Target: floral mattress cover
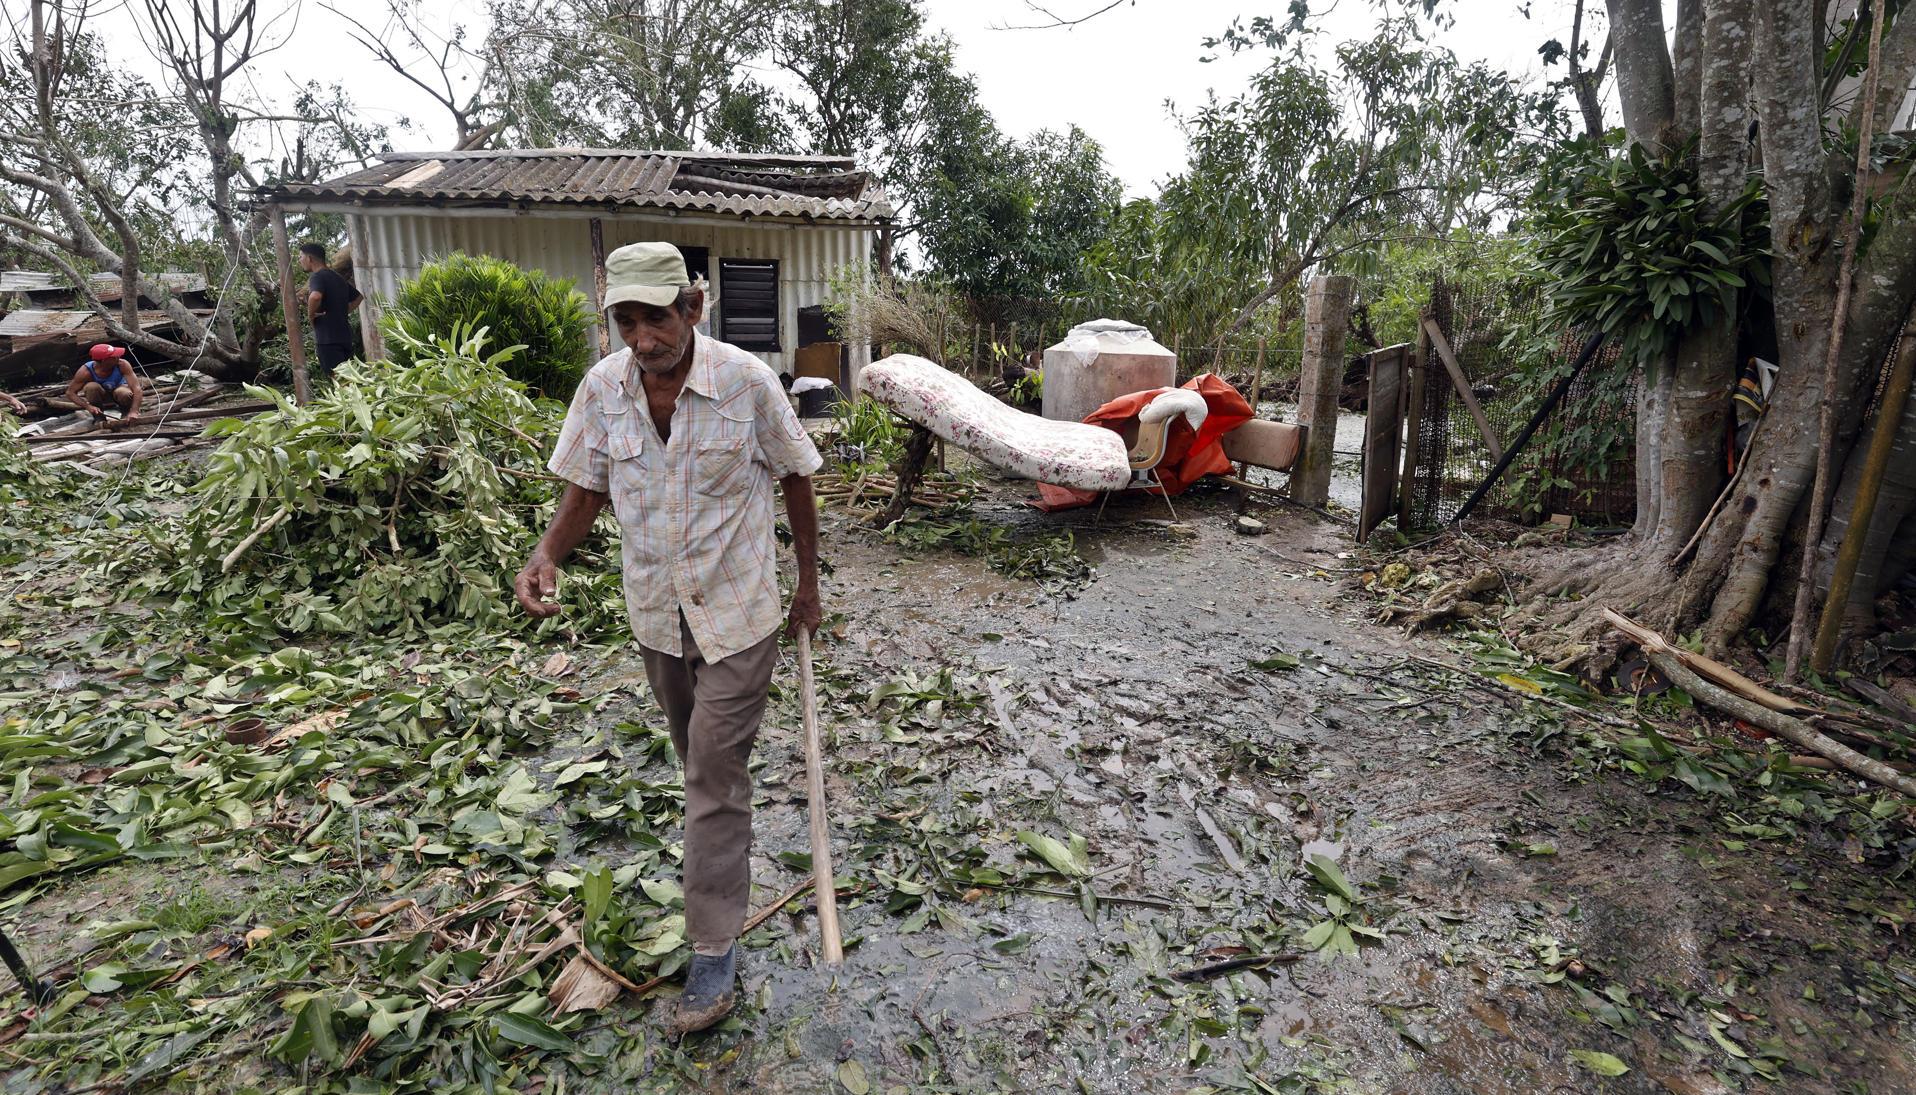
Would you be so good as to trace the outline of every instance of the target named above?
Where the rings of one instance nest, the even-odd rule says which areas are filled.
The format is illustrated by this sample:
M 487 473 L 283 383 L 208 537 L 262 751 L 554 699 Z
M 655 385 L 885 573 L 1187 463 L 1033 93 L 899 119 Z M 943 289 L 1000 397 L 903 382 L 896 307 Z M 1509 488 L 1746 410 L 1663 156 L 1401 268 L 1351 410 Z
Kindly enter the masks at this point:
M 1131 482 L 1127 448 L 1120 434 L 1100 426 L 1052 421 L 1014 409 L 959 376 L 924 358 L 899 353 L 865 367 L 858 376 L 861 390 L 895 412 L 984 461 L 1012 473 L 1043 482 L 1092 491 L 1122 490 Z

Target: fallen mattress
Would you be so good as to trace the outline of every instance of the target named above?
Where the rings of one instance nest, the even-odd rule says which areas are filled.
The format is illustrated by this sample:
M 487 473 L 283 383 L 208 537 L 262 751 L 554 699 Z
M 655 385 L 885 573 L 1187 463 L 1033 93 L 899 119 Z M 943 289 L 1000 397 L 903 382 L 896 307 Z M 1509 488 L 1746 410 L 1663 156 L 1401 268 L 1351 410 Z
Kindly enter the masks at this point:
M 859 373 L 859 389 L 877 401 L 944 440 L 1005 471 L 1045 483 L 1058 484 L 1087 491 L 1123 490 L 1132 480 L 1128 452 L 1121 435 L 1100 426 L 1052 421 L 1013 409 L 965 379 L 921 357 L 898 354 L 867 366 Z

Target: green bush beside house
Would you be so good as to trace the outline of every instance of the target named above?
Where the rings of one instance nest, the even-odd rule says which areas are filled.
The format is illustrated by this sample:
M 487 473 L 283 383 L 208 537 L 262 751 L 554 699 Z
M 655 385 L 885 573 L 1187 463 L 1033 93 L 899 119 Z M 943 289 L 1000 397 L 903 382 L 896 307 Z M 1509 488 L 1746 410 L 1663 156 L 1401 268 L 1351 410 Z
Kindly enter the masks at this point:
M 401 365 L 414 365 L 414 346 L 430 344 L 464 326 L 487 329 L 489 345 L 524 347 L 504 365 L 505 372 L 539 395 L 568 401 L 593 361 L 589 335 L 592 316 L 587 299 L 569 279 L 554 278 L 539 270 L 526 270 L 502 259 L 454 253 L 423 267 L 417 277 L 402 284 L 396 298 L 386 307 L 381 323 L 392 358 Z M 392 333 L 403 330 L 410 338 L 395 338 Z

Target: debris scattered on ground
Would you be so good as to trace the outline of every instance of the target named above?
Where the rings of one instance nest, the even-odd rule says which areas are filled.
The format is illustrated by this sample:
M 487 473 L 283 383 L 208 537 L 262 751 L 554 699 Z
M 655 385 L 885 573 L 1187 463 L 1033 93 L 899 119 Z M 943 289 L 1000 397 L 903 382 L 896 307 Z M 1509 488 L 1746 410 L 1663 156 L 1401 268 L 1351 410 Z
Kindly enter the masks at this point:
M 1083 565 L 1076 541 L 1030 535 L 1042 522 L 961 516 L 901 521 L 905 554 L 841 510 L 825 515 L 836 565 L 818 681 L 834 737 L 827 752 L 850 971 L 819 998 L 794 694 L 783 671 L 755 760 L 759 836 L 739 1014 L 708 1036 L 667 1043 L 651 1000 L 688 959 L 677 887 L 681 793 L 668 739 L 617 631 L 557 630 L 535 644 L 518 621 L 451 610 L 384 629 L 287 631 L 285 599 L 306 548 L 286 517 L 233 559 L 260 589 L 250 609 L 208 618 L 197 595 L 148 597 L 106 579 L 172 566 L 146 546 L 207 522 L 215 532 L 193 566 L 210 581 L 245 538 L 171 469 L 142 467 L 81 505 L 58 481 L 0 509 L 0 556 L 14 585 L 0 605 L 0 899 L 16 911 L 17 939 L 58 994 L 0 1029 L 9 1085 L 117 1090 L 684 1090 L 1033 1090 L 1209 1087 L 1221 1091 L 1444 1091 L 1491 1066 L 1567 1091 L 1617 1065 L 1703 1090 L 1832 1077 L 1899 1089 L 1906 1066 L 1891 1050 L 1916 1007 L 1906 930 L 1916 911 L 1895 877 L 1911 856 L 1905 800 L 1836 771 L 1807 768 L 1799 748 L 1696 706 L 1681 689 L 1607 698 L 1515 647 L 1482 616 L 1449 622 L 1448 649 L 1363 628 L 1326 580 L 1346 567 L 1293 564 L 1267 545 L 1233 536 L 1225 499 L 1194 498 L 1190 548 L 1165 545 L 1166 528 L 1126 521 L 1079 535 L 1108 562 L 1089 593 L 1029 607 L 983 577 L 991 556 L 1044 544 L 1039 574 Z M 1437 566 L 1410 550 L 1360 563 L 1324 532 L 1298 558 L 1341 558 L 1411 606 L 1475 572 L 1468 542 Z M 386 562 L 391 481 L 357 494 L 344 474 L 299 483 L 365 558 Z M 1853 748 L 1899 740 L 1887 709 L 1791 695 L 1822 713 L 1791 715 Z M 1141 631 L 1138 595 L 1171 581 L 1218 605 L 1168 606 Z M 400 521 L 401 563 L 430 550 L 480 550 Z M 340 465 L 368 433 L 353 416 L 325 454 Z M 1018 491 L 982 482 L 983 513 L 1013 512 Z M 312 592 L 339 591 L 339 571 L 315 569 Z M 519 460 L 496 430 L 488 460 Z
M 945 549 L 983 558 L 993 570 L 1008 577 L 1037 581 L 1049 593 L 1070 593 L 1091 582 L 1094 572 L 1089 563 L 1077 552 L 1075 540 L 1070 532 L 1015 536 L 1008 528 L 973 517 L 961 519 L 918 518 L 901 521 L 885 530 L 886 538 L 911 550 Z

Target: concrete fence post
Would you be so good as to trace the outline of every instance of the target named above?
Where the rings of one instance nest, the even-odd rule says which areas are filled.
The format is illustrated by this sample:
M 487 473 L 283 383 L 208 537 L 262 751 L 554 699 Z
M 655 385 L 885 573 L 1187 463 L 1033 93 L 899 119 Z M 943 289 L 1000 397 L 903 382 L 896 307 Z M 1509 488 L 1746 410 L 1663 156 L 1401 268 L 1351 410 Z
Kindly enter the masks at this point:
M 1305 444 L 1289 480 L 1291 497 L 1306 505 L 1322 507 L 1328 503 L 1336 437 L 1338 400 L 1345 368 L 1345 345 L 1355 281 L 1345 274 L 1314 277 L 1308 291 L 1305 313 L 1306 327 L 1299 390 L 1299 422 L 1307 428 Z

